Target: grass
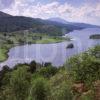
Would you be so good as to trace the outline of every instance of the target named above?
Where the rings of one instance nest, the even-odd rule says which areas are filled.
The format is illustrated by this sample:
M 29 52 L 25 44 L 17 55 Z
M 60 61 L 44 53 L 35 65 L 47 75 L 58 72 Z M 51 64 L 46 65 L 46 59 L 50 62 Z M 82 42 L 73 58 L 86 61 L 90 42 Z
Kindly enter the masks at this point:
M 0 62 L 4 61 L 7 57 L 6 52 L 8 51 L 5 49 L 0 48 Z
M 0 62 L 1 62 L 5 61 L 8 57 L 8 54 L 6 54 L 10 51 L 8 50 L 14 45 L 10 44 L 7 44 L 3 43 L 5 44 L 0 44 Z
M 7 47 L 2 47 L 1 45 L 0 50 L 0 62 L 4 61 L 5 59 L 6 61 L 8 49 Z
M 35 41 L 37 42 L 36 43 L 44 44 L 47 43 L 45 44 L 50 43 L 56 43 L 66 41 L 65 39 L 59 38 L 54 39 L 56 38 L 44 38 L 40 40 Z

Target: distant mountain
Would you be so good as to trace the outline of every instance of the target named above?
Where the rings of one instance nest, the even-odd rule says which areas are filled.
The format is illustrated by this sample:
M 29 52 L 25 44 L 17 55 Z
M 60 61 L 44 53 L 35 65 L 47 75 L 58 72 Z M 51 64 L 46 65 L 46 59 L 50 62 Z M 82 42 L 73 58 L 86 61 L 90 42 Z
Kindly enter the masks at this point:
M 100 28 L 100 26 L 94 25 L 83 23 L 71 23 L 71 25 L 78 26 L 85 28 Z
M 69 32 L 74 30 L 81 29 L 82 29 L 82 28 L 78 26 L 70 25 L 58 22 L 51 21 L 47 20 L 43 20 L 38 18 L 33 18 L 21 16 L 12 16 L 8 14 L 6 14 L 2 12 L 0 14 L 1 14 L 0 16 L 3 16 L 1 17 L 0 18 L 0 32 L 11 32 L 23 30 L 31 30 L 32 32 L 39 33 L 45 33 L 51 35 L 61 35 Z
M 58 17 L 54 17 L 56 18 L 52 18 L 48 19 L 48 20 L 57 22 L 65 24 L 69 24 L 70 22 L 67 21 Z
M 5 13 L 0 11 L 0 17 L 11 17 L 11 15 Z
M 11 32 L 25 30 L 31 30 L 32 32 L 39 33 L 45 33 L 49 35 L 55 35 L 59 36 L 57 35 L 62 35 L 71 31 L 76 30 L 82 29 L 84 28 L 88 28 L 86 27 L 81 26 L 84 24 L 80 25 L 79 24 L 79 23 L 76 24 L 68 22 L 64 23 L 64 21 L 63 19 L 61 23 L 61 18 L 60 20 L 59 18 L 60 21 L 57 21 L 58 19 L 55 21 L 53 20 L 44 20 L 37 18 L 33 18 L 21 16 L 14 16 L 1 12 L 0 13 L 0 17 L 1 15 L 0 20 L 0 32 Z
M 61 18 L 56 17 L 54 18 L 50 18 L 47 20 L 58 22 L 65 24 L 67 24 L 80 27 L 83 28 L 94 28 L 99 27 L 100 29 L 100 26 L 94 25 L 83 23 L 81 23 L 69 22 Z

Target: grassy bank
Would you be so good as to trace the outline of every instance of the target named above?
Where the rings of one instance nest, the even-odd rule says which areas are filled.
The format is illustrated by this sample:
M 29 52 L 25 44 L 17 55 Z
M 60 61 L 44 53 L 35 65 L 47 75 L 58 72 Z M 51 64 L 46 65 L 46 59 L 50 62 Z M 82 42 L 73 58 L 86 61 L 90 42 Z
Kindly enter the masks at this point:
M 7 44 L 3 43 L 5 44 L 0 45 L 0 62 L 1 62 L 5 61 L 8 57 L 8 53 L 10 48 L 13 47 L 13 44 Z
M 37 40 L 36 43 L 44 44 L 53 43 L 57 43 L 65 41 L 68 41 L 68 39 L 64 38 L 55 37 L 57 38 L 51 37 L 47 37 L 43 38 L 41 40 Z
M 8 50 L 4 48 L 0 48 L 0 62 L 4 61 L 5 59 L 6 61 L 7 56 L 7 52 Z

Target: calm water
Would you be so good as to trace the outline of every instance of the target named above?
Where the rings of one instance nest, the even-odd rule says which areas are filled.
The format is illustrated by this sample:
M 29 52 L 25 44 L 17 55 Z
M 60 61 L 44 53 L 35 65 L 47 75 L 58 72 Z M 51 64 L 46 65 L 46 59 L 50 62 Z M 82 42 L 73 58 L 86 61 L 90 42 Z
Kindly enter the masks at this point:
M 100 34 L 100 29 L 98 28 L 89 28 L 91 29 L 78 30 L 80 31 L 76 30 L 70 33 L 65 35 L 66 37 L 67 35 L 73 38 L 71 42 L 67 42 L 66 40 L 66 42 L 50 44 L 35 44 L 29 45 L 19 46 L 12 48 L 8 54 L 9 56 L 8 60 L 0 64 L 1 68 L 2 66 L 7 65 L 11 67 L 12 67 L 17 64 L 20 63 L 29 63 L 33 60 L 35 60 L 35 61 L 40 63 L 45 62 L 51 62 L 53 65 L 58 67 L 59 66 L 63 65 L 68 58 L 74 55 L 87 50 L 88 48 L 93 46 L 97 44 L 100 44 L 100 40 L 90 40 L 89 37 L 90 35 L 95 34 Z M 66 49 L 66 48 L 69 43 L 73 43 L 74 44 L 74 48 L 72 49 Z

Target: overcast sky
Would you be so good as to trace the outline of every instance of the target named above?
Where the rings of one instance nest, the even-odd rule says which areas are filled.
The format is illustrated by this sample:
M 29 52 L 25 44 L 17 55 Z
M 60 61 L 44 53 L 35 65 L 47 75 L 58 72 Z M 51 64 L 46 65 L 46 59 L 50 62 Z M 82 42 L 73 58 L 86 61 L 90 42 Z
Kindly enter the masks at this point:
M 59 17 L 64 19 L 68 21 L 81 22 L 89 23 L 94 24 L 100 25 L 100 0 L 0 0 L 0 11 L 1 11 L 14 15 L 22 16 L 26 16 L 36 18 L 41 18 L 46 19 L 54 17 Z

